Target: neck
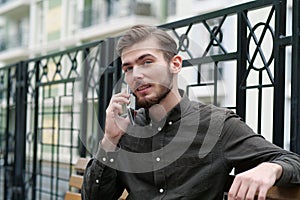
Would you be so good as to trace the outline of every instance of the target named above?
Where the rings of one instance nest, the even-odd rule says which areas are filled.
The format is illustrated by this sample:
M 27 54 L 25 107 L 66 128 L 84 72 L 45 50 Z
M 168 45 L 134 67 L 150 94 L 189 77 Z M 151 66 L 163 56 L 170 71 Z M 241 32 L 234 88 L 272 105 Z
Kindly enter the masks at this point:
M 172 89 L 165 98 L 161 100 L 159 104 L 154 105 L 149 109 L 149 113 L 152 120 L 159 121 L 163 119 L 167 114 L 170 111 L 179 103 L 182 97 L 181 96 L 179 93 L 178 89 L 176 88 L 177 89 Z

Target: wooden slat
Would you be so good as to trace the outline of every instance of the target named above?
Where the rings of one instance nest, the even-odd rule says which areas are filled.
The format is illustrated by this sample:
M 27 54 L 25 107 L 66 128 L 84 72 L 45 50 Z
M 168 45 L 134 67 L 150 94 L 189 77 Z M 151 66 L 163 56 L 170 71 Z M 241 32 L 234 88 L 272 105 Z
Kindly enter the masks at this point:
M 89 160 L 91 159 L 87 158 L 84 158 L 80 157 L 76 163 L 74 167 L 77 172 L 82 173 L 84 172 Z
M 81 200 L 81 195 L 82 194 L 78 193 L 67 191 L 65 195 L 65 196 L 64 200 Z
M 72 174 L 69 181 L 69 185 L 72 187 L 74 187 L 78 189 L 82 189 L 81 188 L 83 181 L 83 176 L 79 175 L 77 175 L 73 174 L 73 176 Z
M 269 190 L 267 194 L 267 199 L 270 200 L 300 200 L 300 185 L 296 186 L 287 187 L 279 186 L 274 186 L 271 188 Z
M 74 174 L 70 176 L 69 184 L 70 186 L 78 189 L 82 189 L 81 188 L 83 181 L 83 176 L 81 175 Z M 86 158 L 79 158 L 74 167 L 77 173 L 84 173 L 85 170 L 88 162 L 89 162 L 90 159 Z M 81 200 L 81 195 L 82 194 L 69 191 L 67 191 L 64 200 Z M 128 194 L 128 193 L 125 189 L 124 191 L 119 199 L 120 200 L 124 200 L 127 198 Z
M 88 158 L 82 158 L 82 157 L 78 159 L 74 167 L 75 171 L 76 169 L 76 174 L 72 174 L 69 181 L 69 186 L 73 188 L 76 188 L 79 192 L 83 183 L 83 178 L 82 174 L 83 174 L 90 159 Z M 78 191 L 78 193 L 70 191 L 67 191 L 65 195 L 65 196 L 64 200 L 81 200 L 81 195 Z M 81 175 L 78 175 L 79 174 Z

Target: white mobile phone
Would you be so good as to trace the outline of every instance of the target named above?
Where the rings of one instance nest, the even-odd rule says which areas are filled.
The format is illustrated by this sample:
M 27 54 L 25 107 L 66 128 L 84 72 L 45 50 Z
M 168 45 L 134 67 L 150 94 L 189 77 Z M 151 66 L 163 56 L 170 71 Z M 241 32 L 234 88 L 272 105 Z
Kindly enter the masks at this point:
M 130 94 L 130 103 L 126 106 L 127 112 L 127 114 L 129 118 L 131 125 L 135 125 L 134 119 L 135 113 L 134 107 L 133 109 L 132 106 L 135 106 L 135 98 L 132 93 L 129 86 L 127 84 L 127 93 Z

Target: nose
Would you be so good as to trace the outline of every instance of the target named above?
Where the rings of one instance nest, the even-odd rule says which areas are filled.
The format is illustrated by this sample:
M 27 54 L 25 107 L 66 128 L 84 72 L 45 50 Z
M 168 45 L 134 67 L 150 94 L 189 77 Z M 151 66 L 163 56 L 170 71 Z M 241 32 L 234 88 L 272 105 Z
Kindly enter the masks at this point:
M 133 77 L 135 80 L 140 79 L 142 79 L 144 76 L 142 69 L 140 66 L 137 65 L 133 67 L 133 69 L 132 73 Z

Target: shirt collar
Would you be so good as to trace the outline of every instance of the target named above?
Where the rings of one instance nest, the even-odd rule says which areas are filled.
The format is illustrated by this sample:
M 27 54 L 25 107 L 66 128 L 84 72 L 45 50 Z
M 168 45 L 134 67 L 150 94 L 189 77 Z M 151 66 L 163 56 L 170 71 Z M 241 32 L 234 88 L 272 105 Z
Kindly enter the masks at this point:
M 183 90 L 179 89 L 179 92 L 182 97 L 182 98 L 178 104 L 167 114 L 166 119 L 167 122 L 170 121 L 174 122 L 179 120 L 184 116 L 187 111 L 190 104 L 190 101 L 186 94 Z
M 183 90 L 179 89 L 179 92 L 182 97 L 179 103 L 169 111 L 165 118 L 158 122 L 152 122 L 148 114 L 150 113 L 148 111 L 144 112 L 144 114 L 148 115 L 144 118 L 148 118 L 149 122 L 149 123 L 154 124 L 160 125 L 173 123 L 179 120 L 184 116 L 188 109 L 190 104 L 190 101 L 186 94 Z

